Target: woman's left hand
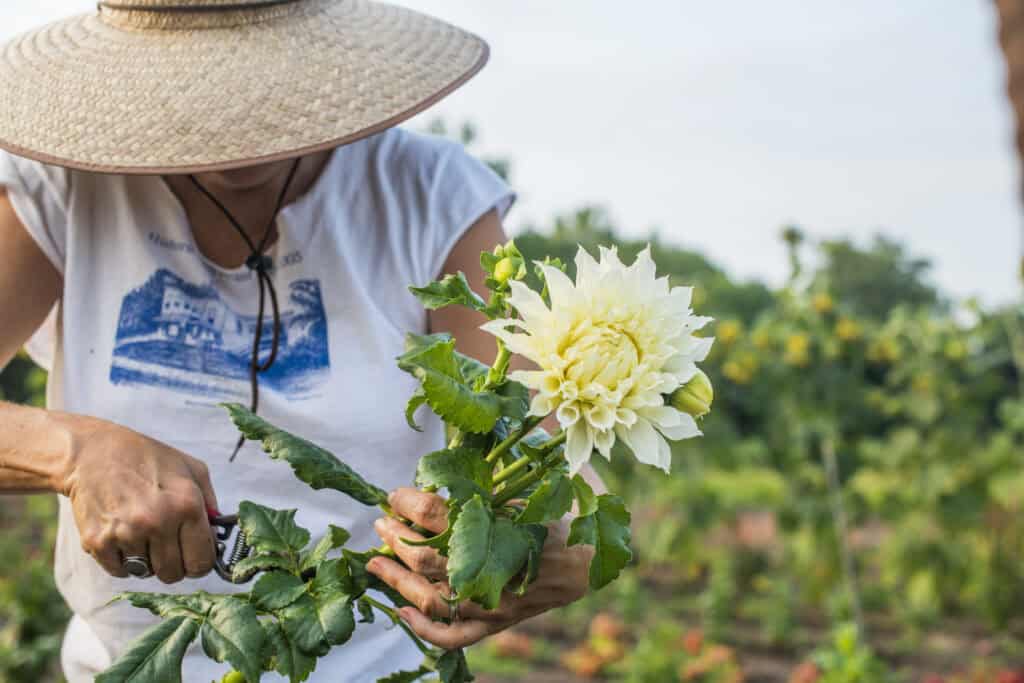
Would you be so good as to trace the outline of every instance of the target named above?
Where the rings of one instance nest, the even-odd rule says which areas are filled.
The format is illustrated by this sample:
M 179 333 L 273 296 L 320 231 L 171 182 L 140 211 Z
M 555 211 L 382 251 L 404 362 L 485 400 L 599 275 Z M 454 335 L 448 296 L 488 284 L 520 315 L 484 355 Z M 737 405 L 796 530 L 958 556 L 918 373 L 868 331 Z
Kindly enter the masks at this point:
M 386 544 L 391 547 L 406 566 L 386 557 L 376 557 L 367 564 L 368 570 L 400 593 L 415 606 L 400 609 L 399 614 L 421 638 L 439 647 L 449 650 L 467 646 L 524 620 L 554 608 L 564 606 L 581 598 L 587 592 L 589 563 L 593 550 L 588 546 L 565 546 L 570 523 L 563 521 L 550 524 L 538 577 L 521 598 L 505 591 L 498 609 L 488 611 L 469 601 L 460 603 L 457 620 L 450 625 L 434 619 L 449 619 L 453 612 L 444 598 L 451 594 L 446 579 L 446 560 L 433 548 L 407 545 L 400 539 L 423 540 L 421 536 L 394 518 L 384 517 L 375 522 L 375 529 Z M 400 488 L 390 494 L 389 502 L 395 513 L 434 533 L 446 530 L 448 510 L 443 497 L 409 488 Z

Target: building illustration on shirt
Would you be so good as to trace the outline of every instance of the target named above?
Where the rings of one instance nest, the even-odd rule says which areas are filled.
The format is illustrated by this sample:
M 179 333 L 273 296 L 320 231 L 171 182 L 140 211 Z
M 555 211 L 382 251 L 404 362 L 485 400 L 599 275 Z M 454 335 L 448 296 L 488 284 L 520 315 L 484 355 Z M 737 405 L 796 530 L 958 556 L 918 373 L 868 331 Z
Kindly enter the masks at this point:
M 255 315 L 240 314 L 223 301 L 215 287 L 189 283 L 166 269 L 159 269 L 140 287 L 129 292 L 123 299 L 119 316 L 110 379 L 114 384 L 156 386 L 199 395 L 221 398 L 247 396 L 249 389 L 249 365 L 258 321 Z M 330 367 L 326 317 L 318 279 L 300 279 L 289 283 L 287 292 L 278 292 L 281 307 L 278 356 L 271 368 L 260 375 L 261 386 L 291 397 L 309 394 L 324 380 Z M 260 346 L 261 361 L 270 354 L 273 335 L 273 317 L 268 312 L 263 323 Z

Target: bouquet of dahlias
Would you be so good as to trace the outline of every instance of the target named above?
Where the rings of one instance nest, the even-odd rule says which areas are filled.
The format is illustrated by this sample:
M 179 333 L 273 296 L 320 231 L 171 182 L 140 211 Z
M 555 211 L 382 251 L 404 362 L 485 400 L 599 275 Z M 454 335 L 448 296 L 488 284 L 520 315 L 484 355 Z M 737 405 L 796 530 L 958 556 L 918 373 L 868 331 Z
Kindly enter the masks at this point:
M 415 483 L 426 490 L 447 492 L 448 530 L 416 543 L 434 548 L 446 559 L 452 602 L 470 601 L 493 610 L 506 590 L 522 594 L 536 577 L 548 524 L 576 510 L 567 543 L 593 545 L 589 584 L 595 590 L 613 581 L 630 561 L 630 515 L 619 496 L 595 494 L 578 473 L 595 450 L 607 458 L 618 440 L 641 461 L 669 471 L 670 441 L 700 436 L 697 420 L 709 410 L 713 389 L 697 365 L 707 354 L 713 340 L 694 336 L 710 319 L 692 315 L 690 287 L 670 287 L 667 277 L 658 278 L 648 249 L 626 267 L 613 249 L 601 249 L 599 261 L 580 248 L 574 284 L 556 260 L 536 264 L 537 289 L 525 283 L 530 270 L 513 242 L 481 255 L 490 298 L 478 297 L 462 273 L 411 290 L 429 310 L 461 304 L 489 317 L 484 329 L 495 336 L 499 353 L 490 367 L 456 352 L 450 335 L 411 335 L 397 365 L 421 382 L 405 409 L 410 426 L 415 429 L 414 413 L 424 403 L 446 423 L 451 438 L 447 448 L 421 457 Z M 117 596 L 164 618 L 142 636 L 97 682 L 181 682 L 181 662 L 188 645 L 199 636 L 207 656 L 232 666 L 224 681 L 257 683 L 265 671 L 276 671 L 293 682 L 305 680 L 332 646 L 345 644 L 359 623 L 371 622 L 379 612 L 406 631 L 425 656 L 420 670 L 392 674 L 381 682 L 412 682 L 430 674 L 447 683 L 472 681 L 463 652 L 429 648 L 399 619 L 395 610 L 409 603 L 367 571 L 366 562 L 379 555 L 396 556 L 387 545 L 361 553 L 343 548 L 350 534 L 333 526 L 310 548 L 310 532 L 294 523 L 295 510 L 275 510 L 243 501 L 237 519 L 251 554 L 232 568 L 238 578 L 262 573 L 249 593 L 173 595 L 130 593 Z M 326 450 L 271 425 L 237 404 L 226 408 L 245 438 L 260 441 L 270 457 L 290 464 L 296 477 L 317 489 L 330 488 L 392 515 L 385 491 L 368 482 Z M 508 372 L 513 353 L 531 361 L 536 369 Z M 553 413 L 561 429 L 551 436 L 537 426 Z

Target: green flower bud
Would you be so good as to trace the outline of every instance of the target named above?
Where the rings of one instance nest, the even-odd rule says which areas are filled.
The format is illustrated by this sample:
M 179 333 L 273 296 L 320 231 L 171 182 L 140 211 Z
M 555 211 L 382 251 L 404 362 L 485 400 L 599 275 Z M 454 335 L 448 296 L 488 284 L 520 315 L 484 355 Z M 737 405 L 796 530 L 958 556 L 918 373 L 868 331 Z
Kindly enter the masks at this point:
M 515 276 L 517 271 L 516 264 L 512 258 L 508 257 L 504 257 L 495 265 L 493 279 L 502 284 L 504 284 Z
M 692 379 L 672 393 L 669 399 L 670 405 L 680 411 L 689 414 L 695 418 L 699 418 L 707 414 L 710 410 L 714 396 L 713 387 L 707 375 L 699 369 Z
M 233 670 L 229 672 L 222 678 L 221 683 L 246 683 L 246 679 L 244 675 L 237 671 Z

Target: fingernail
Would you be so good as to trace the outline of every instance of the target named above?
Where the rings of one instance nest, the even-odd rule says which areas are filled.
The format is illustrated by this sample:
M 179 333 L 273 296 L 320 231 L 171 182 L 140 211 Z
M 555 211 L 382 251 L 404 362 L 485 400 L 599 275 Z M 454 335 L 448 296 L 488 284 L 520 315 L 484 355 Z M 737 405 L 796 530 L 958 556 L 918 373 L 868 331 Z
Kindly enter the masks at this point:
M 393 507 L 394 507 L 396 498 L 397 491 L 391 491 L 388 495 L 388 503 Z
M 409 621 L 411 617 L 410 612 L 410 608 L 403 608 L 398 611 L 399 616 L 405 621 Z

